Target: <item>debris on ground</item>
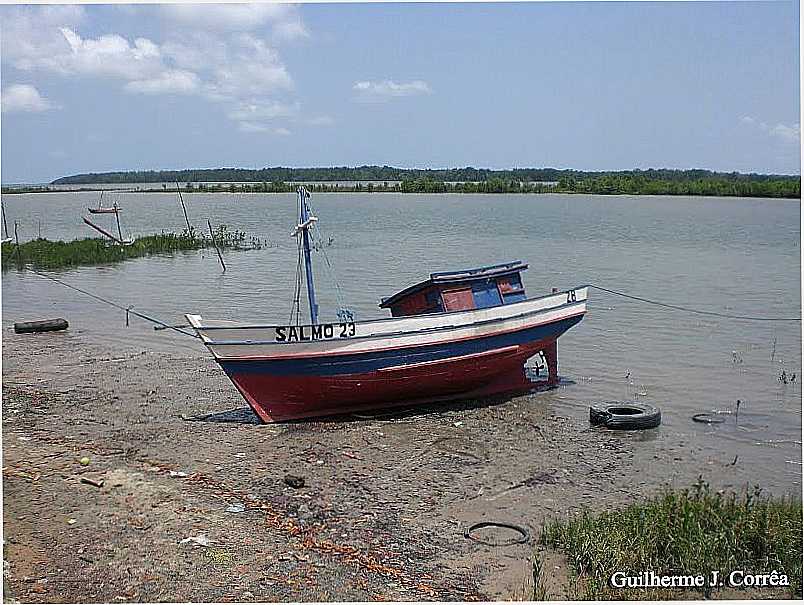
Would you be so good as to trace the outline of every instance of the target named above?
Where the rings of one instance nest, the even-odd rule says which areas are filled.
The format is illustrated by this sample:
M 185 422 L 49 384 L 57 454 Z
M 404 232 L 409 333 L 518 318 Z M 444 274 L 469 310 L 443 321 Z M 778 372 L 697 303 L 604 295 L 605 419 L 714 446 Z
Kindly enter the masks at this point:
M 91 485 L 98 488 L 102 488 L 104 484 L 104 479 L 94 479 L 87 477 L 81 477 L 80 483 Z
M 301 488 L 305 486 L 305 480 L 303 477 L 287 474 L 284 478 L 284 483 L 290 487 L 297 489 Z
M 204 547 L 209 547 L 212 545 L 212 541 L 204 534 L 200 534 L 196 536 L 192 536 L 182 539 L 178 544 L 191 544 Z

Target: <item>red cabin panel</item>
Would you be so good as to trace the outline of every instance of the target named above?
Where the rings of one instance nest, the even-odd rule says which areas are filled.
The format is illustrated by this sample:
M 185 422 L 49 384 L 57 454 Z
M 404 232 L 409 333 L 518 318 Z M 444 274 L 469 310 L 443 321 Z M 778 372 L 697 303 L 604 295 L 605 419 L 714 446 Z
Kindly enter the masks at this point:
M 445 311 L 454 311 L 475 309 L 475 305 L 473 293 L 471 287 L 463 288 L 447 290 L 442 290 L 442 297 L 444 304 Z
M 399 300 L 397 304 L 392 307 L 392 316 L 397 317 L 431 313 L 439 311 L 437 291 L 433 288 L 429 288 L 422 291 L 413 293 Z M 435 293 L 435 298 L 431 295 Z

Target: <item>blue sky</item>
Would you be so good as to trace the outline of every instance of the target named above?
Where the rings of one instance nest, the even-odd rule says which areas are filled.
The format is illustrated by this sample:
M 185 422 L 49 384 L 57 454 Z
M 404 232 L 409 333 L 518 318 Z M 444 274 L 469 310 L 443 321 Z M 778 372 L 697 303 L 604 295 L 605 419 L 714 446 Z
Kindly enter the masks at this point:
M 2 182 L 44 182 L 70 173 L 144 169 L 385 164 L 404 167 L 552 167 L 600 170 L 660 167 L 788 173 L 800 173 L 798 2 L 645 3 L 562 3 L 394 4 L 23 6 L 0 6 L 2 37 Z

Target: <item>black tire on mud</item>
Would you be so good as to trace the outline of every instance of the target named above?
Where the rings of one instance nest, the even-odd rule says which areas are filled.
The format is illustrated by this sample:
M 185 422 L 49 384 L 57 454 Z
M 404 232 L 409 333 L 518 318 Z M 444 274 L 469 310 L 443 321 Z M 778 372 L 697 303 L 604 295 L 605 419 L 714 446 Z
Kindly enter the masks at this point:
M 605 427 L 610 429 L 623 430 L 641 430 L 655 428 L 661 424 L 661 413 L 659 409 L 650 405 L 638 403 L 605 402 L 590 406 L 590 421 L 592 425 Z

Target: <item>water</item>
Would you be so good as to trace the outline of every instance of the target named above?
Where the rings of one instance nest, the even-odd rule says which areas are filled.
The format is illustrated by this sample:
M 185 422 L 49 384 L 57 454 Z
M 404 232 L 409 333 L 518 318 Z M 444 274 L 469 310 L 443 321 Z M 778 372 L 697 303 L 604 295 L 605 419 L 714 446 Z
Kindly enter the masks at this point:
M 312 197 L 324 234 L 336 238 L 325 250 L 341 284 L 343 298 L 360 319 L 383 317 L 378 300 L 435 272 L 521 259 L 531 264 L 523 279 L 530 296 L 589 283 L 661 301 L 730 314 L 781 317 L 800 317 L 800 201 L 794 200 L 543 195 L 414 195 L 342 193 Z M 585 418 L 590 401 L 636 399 L 662 407 L 665 430 L 713 455 L 740 458 L 747 483 L 759 483 L 777 490 L 797 491 L 801 483 L 801 323 L 732 320 L 662 309 L 591 290 L 588 316 L 559 341 L 559 369 L 567 384 L 555 398 L 560 412 Z M 295 195 L 185 194 L 190 221 L 200 226 L 210 219 L 271 240 L 274 246 L 255 251 L 226 253 L 227 273 L 221 274 L 214 250 L 59 272 L 62 279 L 168 321 L 181 323 L 183 313 L 200 313 L 207 317 L 286 323 L 290 312 L 297 250 L 291 233 L 295 210 Z M 86 335 L 111 347 L 129 345 L 204 355 L 203 348 L 190 338 L 155 330 L 137 319 L 124 330 L 124 314 L 35 276 L 11 270 L 2 277 L 4 322 L 62 315 Z M 62 193 L 3 196 L 9 224 L 18 221 L 21 240 L 37 236 L 40 220 L 43 237 L 69 239 L 93 234 L 79 219 L 97 200 L 97 193 Z M 183 228 L 184 219 L 175 193 L 114 193 L 122 207 L 123 230 L 134 235 Z M 322 262 L 317 262 L 316 276 L 322 315 L 334 319 L 339 297 Z M 715 410 L 733 411 L 738 398 L 742 401 L 738 423 L 731 414 L 722 425 L 708 426 L 691 422 L 691 414 Z M 795 383 L 783 384 L 779 379 L 781 371 L 798 376 Z M 111 224 L 113 216 L 95 216 L 97 221 Z

